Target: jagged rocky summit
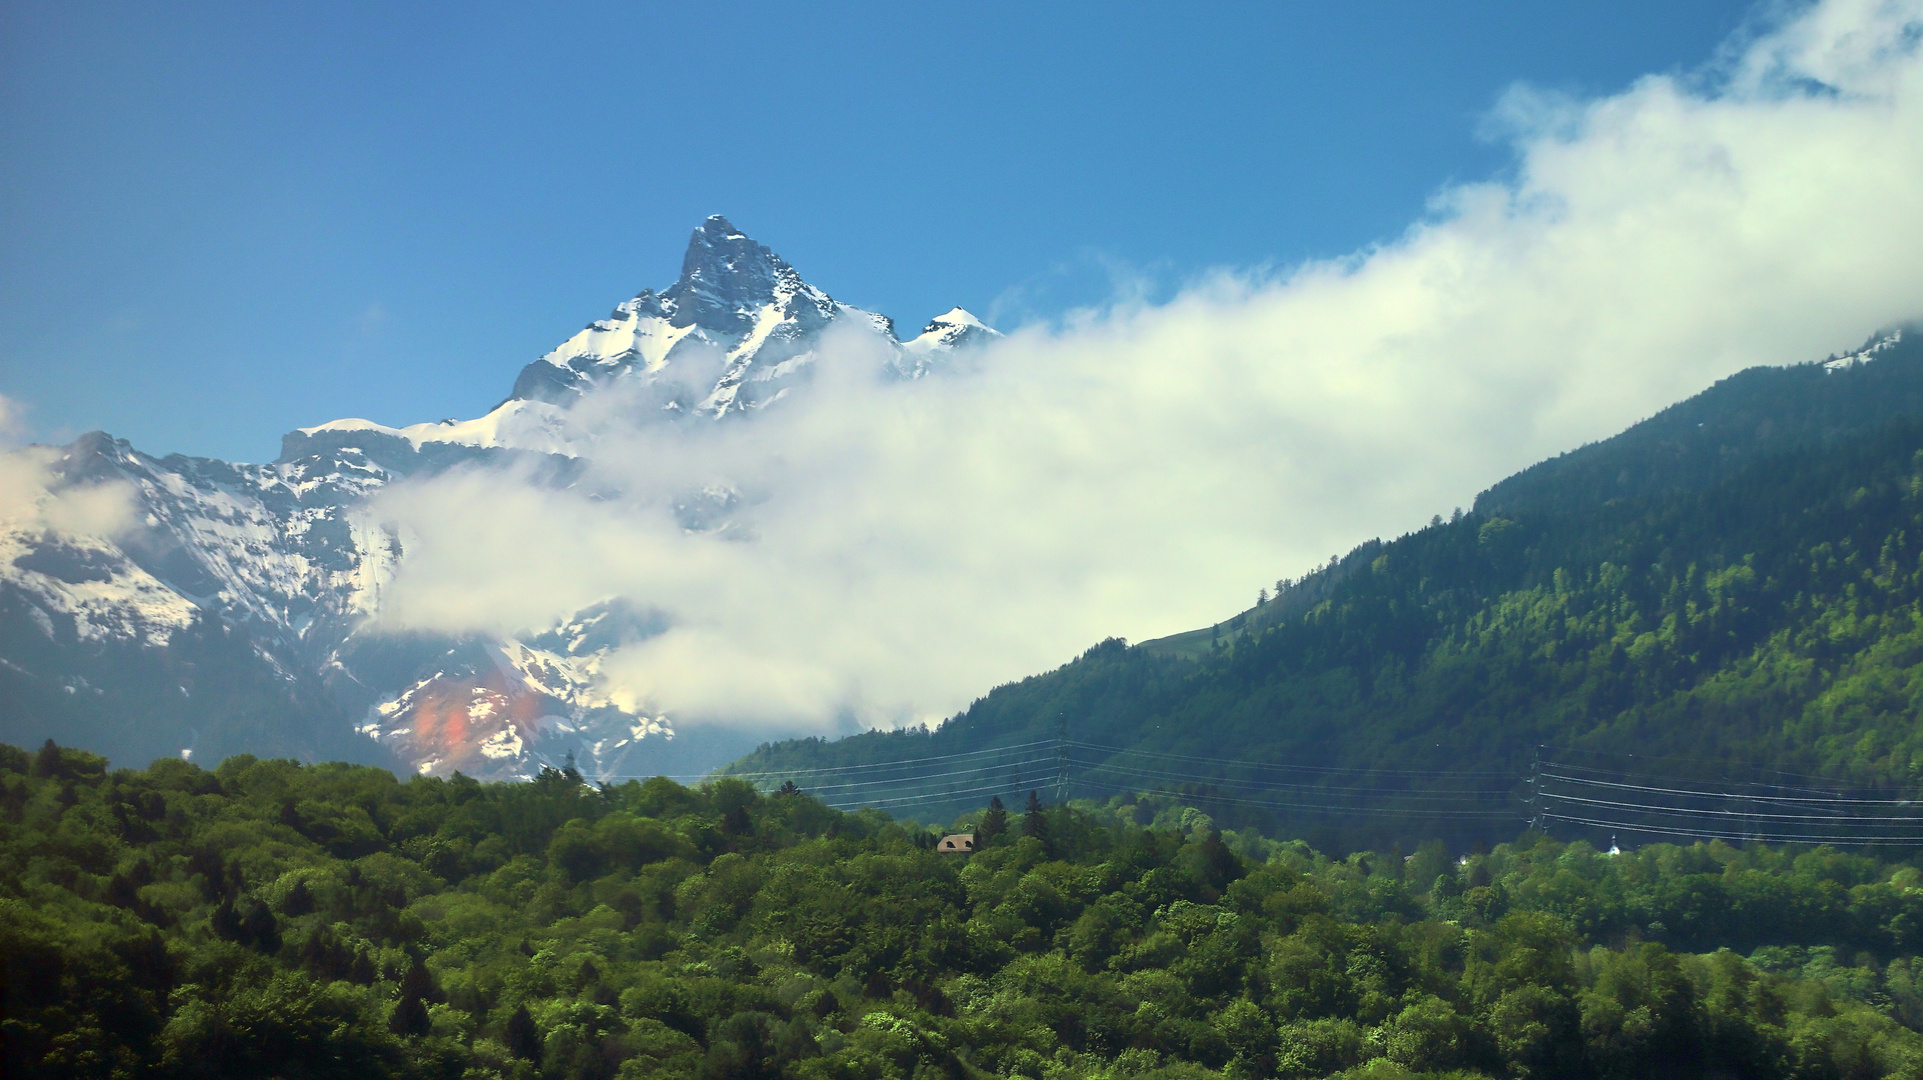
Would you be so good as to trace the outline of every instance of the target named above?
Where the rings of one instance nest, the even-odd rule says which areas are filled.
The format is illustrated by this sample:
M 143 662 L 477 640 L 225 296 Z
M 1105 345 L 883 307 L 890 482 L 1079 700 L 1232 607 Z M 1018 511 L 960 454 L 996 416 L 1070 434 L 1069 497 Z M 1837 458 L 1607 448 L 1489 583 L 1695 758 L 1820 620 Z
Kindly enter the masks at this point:
M 584 397 L 623 383 L 656 391 L 641 399 L 666 414 L 721 418 L 765 407 L 806 376 L 823 331 L 841 322 L 872 333 L 886 349 L 889 374 L 917 379 L 954 352 L 1001 336 L 959 307 L 937 317 L 915 339 L 899 340 L 892 319 L 839 302 L 806 281 L 785 261 L 716 214 L 693 233 L 678 281 L 661 292 L 645 289 L 520 371 L 509 398 L 483 418 L 390 428 L 360 420 L 340 420 L 290 433 L 284 442 L 282 459 L 300 456 L 312 446 L 378 443 L 405 461 L 424 456 L 441 465 L 470 449 L 508 448 L 573 457 L 590 451 L 589 435 L 569 422 L 569 409 Z
M 233 753 L 380 761 L 425 774 L 515 778 L 570 759 L 589 777 L 707 770 L 747 748 L 719 729 L 677 739 L 671 717 L 624 711 L 606 695 L 599 666 L 608 652 L 666 629 L 658 615 L 614 599 L 551 626 L 504 639 L 382 633 L 377 626 L 383 590 L 405 560 L 404 544 L 368 509 L 368 497 L 390 482 L 466 464 L 515 465 L 561 487 L 577 481 L 594 449 L 593 432 L 574 421 L 574 405 L 617 386 L 634 391 L 634 407 L 693 422 L 739 422 L 805 382 L 823 333 L 838 323 L 875 336 L 891 377 L 918 378 L 956 352 L 1000 336 L 959 307 L 934 319 L 916 338 L 900 340 L 890 319 L 837 301 L 718 215 L 694 230 L 679 279 L 662 291 L 644 290 L 522 370 L 505 402 L 481 418 L 393 427 L 347 418 L 288 433 L 278 460 L 257 466 L 175 455 L 156 458 L 98 431 L 61 448 L 29 447 L 8 456 L 33 481 L 0 509 L 0 741 L 34 744 L 47 737 L 101 751 L 128 765 L 175 754 L 212 760 Z M 685 526 L 700 529 L 703 500 L 696 492 Z M 71 508 L 94 506 L 93 521 Z

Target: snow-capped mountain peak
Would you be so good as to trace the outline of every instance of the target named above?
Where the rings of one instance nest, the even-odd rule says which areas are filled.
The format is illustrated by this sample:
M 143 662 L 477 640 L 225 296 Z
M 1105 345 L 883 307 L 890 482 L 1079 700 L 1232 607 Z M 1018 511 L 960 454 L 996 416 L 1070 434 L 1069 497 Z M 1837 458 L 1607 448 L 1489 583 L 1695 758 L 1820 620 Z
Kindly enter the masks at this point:
M 948 312 L 936 317 L 924 328 L 924 332 L 932 331 L 940 327 L 954 326 L 987 329 L 986 325 L 965 309 L 958 306 Z
M 251 750 L 350 757 L 383 747 L 410 770 L 438 773 L 461 767 L 487 777 L 525 776 L 571 752 L 590 776 L 657 767 L 675 741 L 671 719 L 631 712 L 607 697 L 598 672 L 606 654 L 666 628 L 656 615 L 611 599 L 544 630 L 497 637 L 385 636 L 376 623 L 409 541 L 379 514 L 371 497 L 395 481 L 455 467 L 515 463 L 522 475 L 563 488 L 583 476 L 595 451 L 595 427 L 571 406 L 616 381 L 644 389 L 632 406 L 716 419 L 769 406 L 808 379 L 823 330 L 841 320 L 892 349 L 885 370 L 897 378 L 917 378 L 957 349 L 1000 336 L 959 307 L 936 318 L 913 341 L 900 342 L 889 318 L 838 302 L 722 217 L 715 215 L 692 232 L 679 279 L 662 291 L 643 290 L 523 369 L 508 400 L 480 418 L 390 426 L 363 419 L 339 419 L 287 433 L 278 459 L 263 466 L 146 455 L 101 433 L 84 436 L 62 452 L 42 447 L 17 452 L 35 477 L 37 502 L 95 506 L 111 528 L 53 530 L 51 514 L 0 517 L 0 693 L 15 695 L 75 729 L 145 716 L 140 732 L 121 731 L 122 753 L 220 753 Z M 690 494 L 674 508 L 687 529 L 729 535 L 733 491 L 718 487 Z M 267 742 L 226 729 L 220 717 L 278 716 L 289 737 Z
M 807 374 L 820 333 L 831 323 L 844 319 L 877 335 L 896 352 L 888 368 L 901 377 L 916 378 L 951 351 L 1001 336 L 959 306 L 934 319 L 915 340 L 899 342 L 890 319 L 837 301 L 807 281 L 781 257 L 716 214 L 694 230 L 685 253 L 680 277 L 663 291 L 644 290 L 527 367 L 516 381 L 511 398 L 566 406 L 594 389 L 623 379 L 671 387 L 703 364 L 676 362 L 697 353 L 721 357 L 721 373 L 686 395 L 660 394 L 658 407 L 718 418 L 767 405 Z M 551 437 L 534 449 L 566 453 Z
M 904 344 L 903 348 L 908 353 L 917 357 L 929 357 L 964 347 L 972 347 L 1004 336 L 987 326 L 966 310 L 958 306 L 930 321 L 919 336 Z
M 566 405 L 596 387 L 621 379 L 660 380 L 675 359 L 700 349 L 724 357 L 723 372 L 698 401 L 666 400 L 663 407 L 683 408 L 717 417 L 770 401 L 780 388 L 756 385 L 787 379 L 803 366 L 820 331 L 842 314 L 854 312 L 807 282 L 786 261 L 717 214 L 707 219 L 691 236 L 678 280 L 662 291 L 645 290 L 617 306 L 607 318 L 595 321 L 522 371 L 511 397 Z

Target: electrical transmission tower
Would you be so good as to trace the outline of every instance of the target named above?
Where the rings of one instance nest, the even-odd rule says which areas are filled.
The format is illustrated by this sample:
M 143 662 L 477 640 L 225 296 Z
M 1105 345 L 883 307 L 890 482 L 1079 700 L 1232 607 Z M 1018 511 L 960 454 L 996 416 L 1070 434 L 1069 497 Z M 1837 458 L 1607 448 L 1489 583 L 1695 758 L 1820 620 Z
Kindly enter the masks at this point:
M 1056 730 L 1056 770 L 1054 779 L 1055 793 L 1055 803 L 1066 804 L 1069 781 L 1069 768 L 1066 711 L 1058 715 Z
M 1529 790 L 1528 805 L 1530 813 L 1529 828 L 1533 830 L 1541 829 L 1540 783 L 1541 773 L 1541 747 L 1539 743 L 1533 754 L 1529 780 Z

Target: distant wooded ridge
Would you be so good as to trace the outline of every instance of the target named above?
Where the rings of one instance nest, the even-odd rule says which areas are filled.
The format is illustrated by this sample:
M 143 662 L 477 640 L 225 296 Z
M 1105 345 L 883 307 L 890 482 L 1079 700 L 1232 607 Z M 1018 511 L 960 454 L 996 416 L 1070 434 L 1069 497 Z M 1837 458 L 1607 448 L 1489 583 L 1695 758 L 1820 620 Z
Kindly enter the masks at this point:
M 1891 337 L 1865 362 L 1750 369 L 1610 439 L 1538 464 L 1490 488 L 1469 511 L 1391 541 L 1372 541 L 1219 625 L 1134 647 L 1111 639 L 1058 670 L 997 688 L 933 732 L 905 731 L 767 745 L 725 771 L 816 786 L 832 801 L 943 820 L 991 795 L 1017 797 L 1031 786 L 1095 800 L 1159 791 L 1208 807 L 1216 817 L 1341 850 L 1442 837 L 1490 844 L 1536 813 L 1532 797 L 1557 804 L 1544 823 L 1574 837 L 1635 823 L 1676 839 L 1745 835 L 1817 841 L 1902 833 L 1908 819 L 1864 824 L 1874 806 L 1837 804 L 1856 824 L 1826 823 L 1814 804 L 1712 806 L 1698 795 L 1597 788 L 1566 776 L 1538 792 L 1529 785 L 1540 746 L 1585 767 L 1766 798 L 1786 773 L 1843 799 L 1915 798 L 1923 771 L 1918 708 L 1923 682 L 1923 337 Z

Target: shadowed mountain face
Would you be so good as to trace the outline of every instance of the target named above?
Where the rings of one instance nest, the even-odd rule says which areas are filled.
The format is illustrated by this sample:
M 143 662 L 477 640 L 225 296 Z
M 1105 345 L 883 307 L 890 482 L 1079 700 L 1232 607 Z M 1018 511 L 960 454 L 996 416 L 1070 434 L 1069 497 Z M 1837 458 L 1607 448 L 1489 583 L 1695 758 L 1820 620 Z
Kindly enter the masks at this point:
M 942 821 L 997 794 L 1008 802 L 1034 788 L 1096 798 L 1162 790 L 1233 819 L 1344 849 L 1445 834 L 1465 843 L 1514 835 L 1534 811 L 1528 779 L 1538 750 L 1618 769 L 1710 778 L 1802 774 L 1809 784 L 1872 788 L 1914 798 L 1923 786 L 1923 341 L 1912 331 L 1882 335 L 1841 360 L 1742 372 L 1614 437 L 1541 463 L 1491 487 L 1467 514 L 1388 542 L 1375 540 L 1222 624 L 1135 646 L 1110 640 L 1058 670 L 995 689 L 937 730 L 776 743 L 730 767 L 777 782 L 784 776 L 840 804 L 886 798 L 891 809 Z
M 677 734 L 671 716 L 637 714 L 609 699 L 599 669 L 608 653 L 666 629 L 658 614 L 616 599 L 508 639 L 456 638 L 379 631 L 384 593 L 407 558 L 402 538 L 368 506 L 370 497 L 393 482 L 458 468 L 505 471 L 562 489 L 580 481 L 595 451 L 596 433 L 577 422 L 570 406 L 618 384 L 640 392 L 621 400 L 663 416 L 733 423 L 807 382 L 820 332 L 840 320 L 877 336 L 890 374 L 913 379 L 957 350 L 996 336 L 960 309 L 938 318 L 920 338 L 898 342 L 889 320 L 838 303 L 719 215 L 694 230 L 679 279 L 664 291 L 643 291 L 524 369 L 507 401 L 484 417 L 395 428 L 347 418 L 288 433 L 278 460 L 257 466 L 175 455 L 157 458 L 99 432 L 61 448 L 29 447 L 8 461 L 32 479 L 31 507 L 0 525 L 0 741 L 33 746 L 50 737 L 134 764 L 177 753 L 212 760 L 237 752 L 375 761 L 411 771 L 515 778 L 572 757 L 587 775 L 703 771 L 753 746 L 751 736 L 715 729 Z M 683 524 L 701 531 L 727 508 L 691 492 Z
M 660 296 L 664 307 L 674 311 L 671 321 L 676 326 L 698 326 L 715 333 L 745 335 L 754 330 L 756 313 L 777 304 L 784 320 L 791 320 L 797 338 L 820 330 L 840 307 L 823 293 L 804 284 L 795 270 L 768 248 L 740 233 L 724 218 L 715 215 L 695 231 L 685 255 L 680 279 Z

